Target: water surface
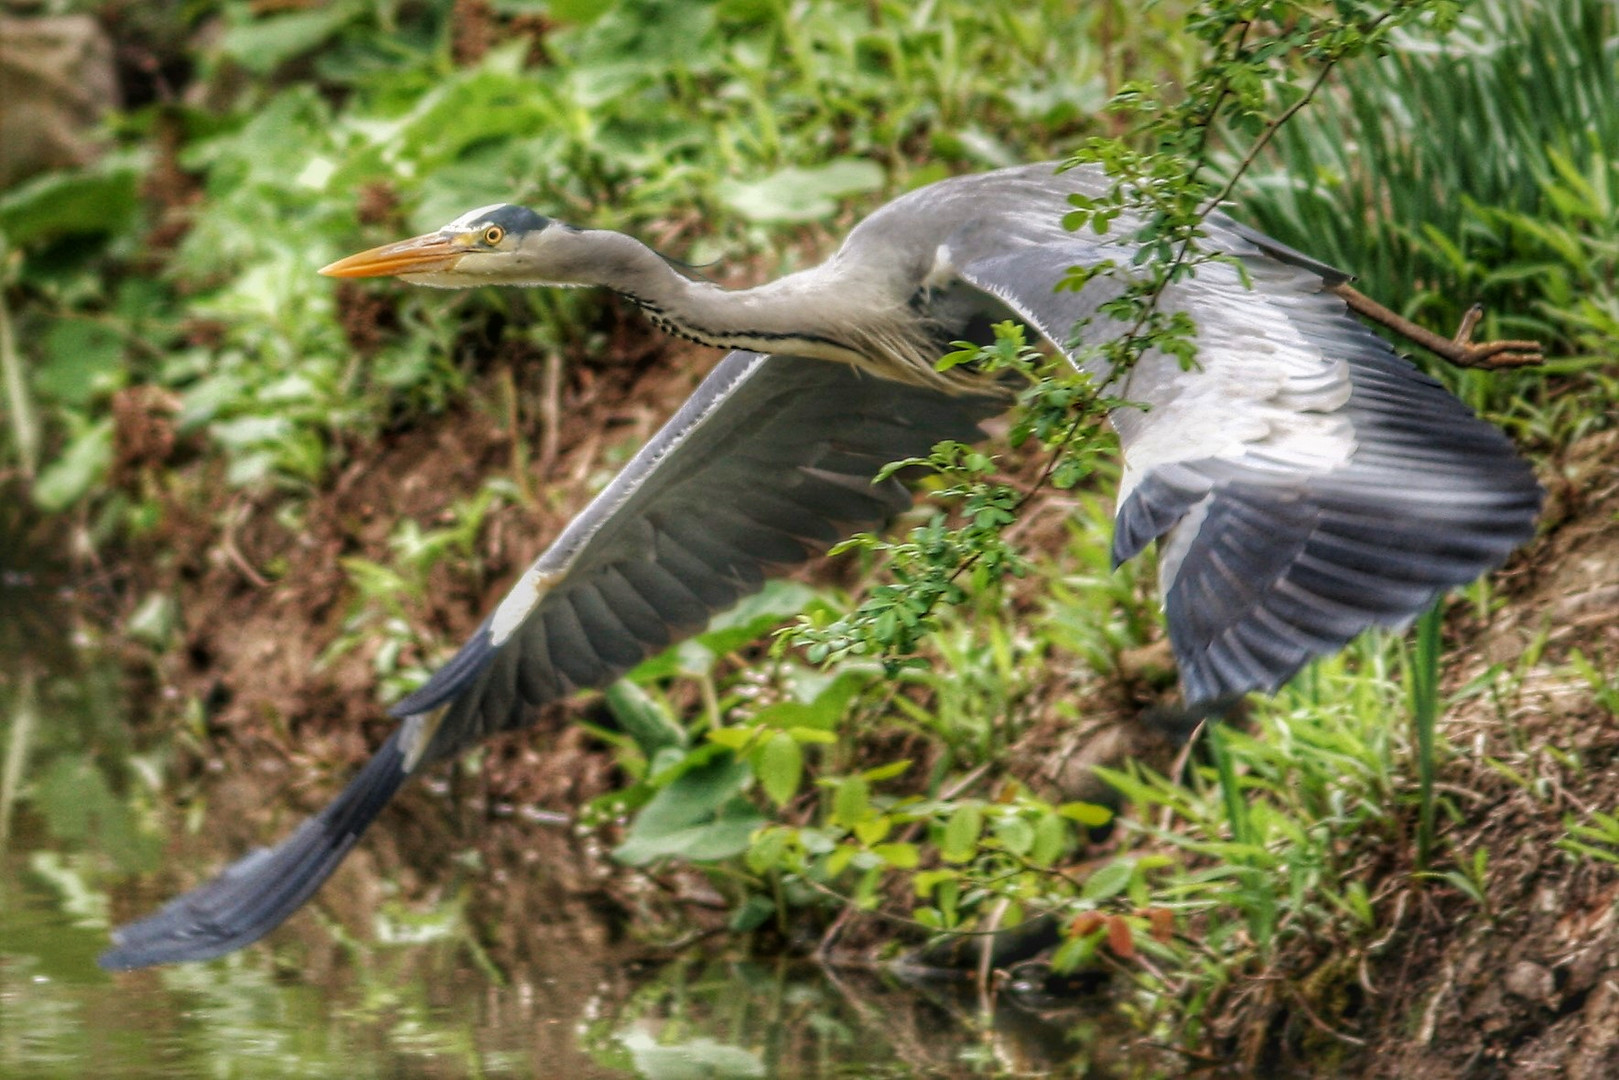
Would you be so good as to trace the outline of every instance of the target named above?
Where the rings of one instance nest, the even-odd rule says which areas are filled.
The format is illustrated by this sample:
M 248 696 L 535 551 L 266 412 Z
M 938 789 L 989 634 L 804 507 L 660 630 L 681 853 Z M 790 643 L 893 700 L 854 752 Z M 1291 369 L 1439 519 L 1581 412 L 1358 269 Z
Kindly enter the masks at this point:
M 989 1028 L 979 1023 L 974 999 L 949 987 L 912 987 L 868 973 L 831 972 L 806 964 L 736 961 L 693 952 L 673 959 L 614 937 L 592 911 L 553 886 L 580 871 L 567 841 L 512 821 L 524 857 L 505 873 L 529 882 L 496 910 L 467 902 L 487 892 L 488 873 L 466 872 L 435 909 L 390 901 L 391 848 L 410 844 L 395 834 L 365 843 L 313 905 L 265 943 L 215 962 L 109 975 L 94 966 L 112 923 L 142 912 L 225 863 L 260 826 L 233 821 L 232 809 L 286 800 L 284 777 L 243 789 L 243 777 L 192 778 L 184 796 L 168 789 L 161 748 L 136 750 L 128 723 L 144 706 L 133 673 L 117 658 L 119 639 L 94 625 L 92 594 L 67 592 L 49 568 L 22 565 L 14 538 L 0 537 L 0 664 L 0 915 L 0 1077 L 518 1077 L 686 1080 L 1115 1075 L 1098 1049 L 1119 1044 L 1074 1020 L 1003 1005 Z M 353 934 L 354 911 L 372 912 L 369 934 Z M 506 942 L 494 956 L 480 942 Z

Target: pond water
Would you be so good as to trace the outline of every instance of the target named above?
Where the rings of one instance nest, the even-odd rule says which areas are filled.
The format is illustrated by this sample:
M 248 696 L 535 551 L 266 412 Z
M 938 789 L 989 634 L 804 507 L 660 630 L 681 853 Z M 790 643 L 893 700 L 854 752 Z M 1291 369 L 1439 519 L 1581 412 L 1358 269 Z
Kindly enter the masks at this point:
M 985 1026 L 970 995 L 802 964 L 739 962 L 698 955 L 650 961 L 637 945 L 611 942 L 550 902 L 504 911 L 505 926 L 470 933 L 465 895 L 478 876 L 437 910 L 376 919 L 376 933 L 362 942 L 316 905 L 266 943 L 219 961 L 114 975 L 95 967 L 112 922 L 140 912 L 225 862 L 240 839 L 188 826 L 187 814 L 228 817 L 224 799 L 179 798 L 161 787 L 161 756 L 137 754 L 128 731 L 133 678 L 84 614 L 82 600 L 49 585 L 49 572 L 18 566 L 10 543 L 0 554 L 0 658 L 0 1077 L 511 1077 L 724 1080 L 728 1078 L 1118 1076 L 1098 1048 L 1119 1045 L 1067 1014 L 1051 1018 L 1008 1004 Z M 522 944 L 491 957 L 477 942 L 516 937 Z M 542 880 L 550 872 L 543 859 L 523 870 Z

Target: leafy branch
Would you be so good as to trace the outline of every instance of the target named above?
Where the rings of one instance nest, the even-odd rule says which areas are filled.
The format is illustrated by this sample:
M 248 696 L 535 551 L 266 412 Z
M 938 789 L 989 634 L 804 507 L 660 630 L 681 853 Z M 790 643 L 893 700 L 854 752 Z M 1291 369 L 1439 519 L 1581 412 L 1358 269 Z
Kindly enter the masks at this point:
M 1209 262 L 1241 263 L 1199 247 L 1207 218 L 1226 200 L 1278 131 L 1316 97 L 1331 72 L 1346 60 L 1385 49 L 1393 31 L 1425 17 L 1440 31 L 1453 25 L 1459 8 L 1450 0 L 1403 0 L 1386 6 L 1343 0 L 1322 6 L 1290 0 L 1243 0 L 1200 7 L 1187 26 L 1213 55 L 1174 104 L 1163 89 L 1143 82 L 1126 83 L 1108 106 L 1133 118 L 1130 140 L 1091 138 L 1068 163 L 1102 165 L 1114 182 L 1102 196 L 1072 195 L 1064 227 L 1107 235 L 1116 223 L 1131 222 L 1134 251 L 1127 263 L 1114 259 L 1071 268 L 1055 288 L 1076 292 L 1106 277 L 1120 284 L 1117 293 L 1071 330 L 1066 360 L 1045 358 L 1028 346 L 1016 325 L 998 326 L 996 342 L 978 349 L 965 344 L 938 362 L 941 370 L 969 363 L 991 378 L 1014 372 L 1024 380 L 1011 439 L 1014 448 L 1037 437 L 1048 458 L 1032 489 L 1019 491 L 997 479 L 995 458 L 957 443 L 940 444 L 931 455 L 891 465 L 932 471 L 942 479 L 931 498 L 942 507 L 900 541 L 859 535 L 834 550 L 862 549 L 887 556 L 890 581 L 871 590 L 855 609 L 836 618 L 806 615 L 785 636 L 814 662 L 831 663 L 852 657 L 879 657 L 890 671 L 920 663 L 919 644 L 937 627 L 940 605 L 960 605 L 972 595 L 963 578 L 984 589 L 1027 566 L 1003 535 L 1024 507 L 1047 485 L 1065 490 L 1080 482 L 1100 453 L 1099 420 L 1129 403 L 1129 374 L 1149 352 L 1173 356 L 1188 370 L 1196 363 L 1195 326 L 1187 312 L 1163 309 L 1165 292 Z M 1222 184 L 1204 177 L 1215 132 L 1251 140 Z

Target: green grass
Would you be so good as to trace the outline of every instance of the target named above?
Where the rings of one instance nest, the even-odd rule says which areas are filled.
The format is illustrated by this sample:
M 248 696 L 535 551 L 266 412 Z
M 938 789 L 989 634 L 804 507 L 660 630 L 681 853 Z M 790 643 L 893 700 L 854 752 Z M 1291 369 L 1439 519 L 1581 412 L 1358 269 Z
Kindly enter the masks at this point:
M 447 295 L 382 287 L 372 323 L 345 322 L 331 283 L 312 272 L 329 259 L 495 200 L 518 200 L 577 223 L 638 230 L 686 260 L 743 266 L 757 280 L 816 258 L 848 221 L 892 192 L 956 171 L 1051 156 L 1110 125 L 1094 114 L 1124 77 L 1184 76 L 1193 55 L 1168 6 L 990 2 L 622 2 L 591 21 L 582 3 L 553 6 L 557 25 L 537 42 L 507 21 L 480 55 L 458 55 L 451 3 L 346 4 L 260 17 L 247 2 L 219 4 L 229 31 L 198 63 L 205 80 L 244 64 L 246 84 L 221 110 L 151 106 L 115 122 L 119 152 L 76 173 L 48 176 L 0 196 L 0 225 L 11 251 L 3 300 L 16 334 L 3 362 L 17 434 L 0 449 L 44 509 L 78 515 L 86 538 L 109 547 L 160 531 L 164 490 L 205 498 L 209 482 L 279 500 L 289 518 L 389 430 L 427 425 L 474 394 L 475 422 L 514 415 L 517 379 L 490 371 L 503 343 L 585 364 L 603 349 L 597 298 L 576 294 Z M 707 870 L 738 931 L 827 921 L 846 907 L 881 911 L 912 935 L 1003 927 L 1050 912 L 1070 931 L 1055 963 L 1126 971 L 1144 1028 L 1195 1045 L 1246 976 L 1322 972 L 1388 944 L 1392 891 L 1451 887 L 1488 911 L 1489 853 L 1451 847 L 1444 713 L 1484 696 L 1507 718 L 1525 680 L 1545 667 L 1539 646 L 1449 695 L 1439 616 L 1424 619 L 1417 645 L 1372 634 L 1200 744 L 1172 774 L 1125 762 L 1105 773 L 1121 805 L 1108 809 L 1005 777 L 1023 743 L 1120 702 L 1120 656 L 1158 637 L 1151 561 L 1110 568 L 1112 467 L 1101 467 L 1072 500 L 1056 551 L 1035 553 L 1028 580 L 991 585 L 940 618 L 923 665 L 889 679 L 857 657 L 829 671 L 749 645 L 809 602 L 828 622 L 850 598 L 782 586 L 579 710 L 620 766 L 625 783 L 585 814 L 628 865 L 687 859 Z M 1364 290 L 1443 331 L 1475 297 L 1489 304 L 1488 333 L 1543 337 L 1554 359 L 1548 375 L 1441 373 L 1466 398 L 1546 454 L 1612 422 L 1619 385 L 1619 116 L 1612 5 L 1572 0 L 1558 5 L 1475 4 L 1449 44 L 1406 38 L 1386 57 L 1345 67 L 1236 192 L 1241 215 L 1307 252 L 1360 273 Z M 477 540 L 491 515 L 535 498 L 518 451 L 509 469 L 467 494 L 434 529 L 399 523 L 383 558 L 346 560 L 353 601 L 328 660 L 376 639 L 378 687 L 391 696 L 422 678 L 413 658 L 453 644 L 426 638 L 410 618 L 435 573 L 481 582 Z M 152 466 L 145 482 L 110 491 L 113 393 L 140 384 L 175 393 L 198 481 Z M 200 197 L 195 204 L 143 200 L 140 186 L 169 164 L 155 135 L 168 131 Z M 1619 831 L 1604 810 L 1568 824 L 1569 857 L 1611 862 Z M 1563 672 L 1611 714 L 1619 701 L 1613 658 L 1579 654 Z M 4 802 L 35 797 L 66 806 L 66 766 L 50 788 L 7 783 Z M 1487 618 L 1500 599 L 1480 585 L 1450 610 Z M 172 250 L 157 247 L 163 213 L 182 213 L 189 227 Z M 1529 789 L 1538 779 L 1502 760 Z
M 1257 173 L 1238 190 L 1239 213 L 1283 240 L 1358 275 L 1357 288 L 1448 336 L 1472 302 L 1487 306 L 1477 338 L 1528 337 L 1543 341 L 1553 362 L 1545 369 L 1612 401 L 1614 340 L 1619 339 L 1619 149 L 1619 67 L 1612 5 L 1593 0 L 1527 5 L 1489 0 L 1468 6 L 1460 29 L 1439 43 L 1412 38 L 1382 59 L 1364 61 L 1344 71 L 1321 102 L 1283 129 Z M 1503 418 L 1521 437 L 1548 446 L 1561 445 L 1609 418 L 1546 393 L 1545 371 L 1504 375 L 1437 369 L 1474 406 Z
M 196 57 L 205 84 L 236 63 L 253 76 L 216 111 L 150 105 L 117 124 L 128 148 L 76 174 L 47 175 L 0 196 L 0 230 L 21 258 L 8 282 L 35 386 L 16 407 L 37 406 L 47 438 L 23 422 L 3 450 L 41 465 L 37 496 L 51 511 L 94 498 L 111 460 L 108 396 L 120 387 L 154 382 L 181 395 L 180 431 L 204 438 L 234 485 L 311 490 L 386 425 L 437 412 L 464 394 L 483 354 L 504 337 L 529 337 L 584 362 L 598 299 L 580 295 L 447 297 L 387 288 L 378 327 L 346 327 L 318 265 L 365 244 L 437 226 L 472 205 L 517 200 L 574 223 L 643 231 L 692 263 L 752 261 L 765 274 L 787 269 L 827 243 L 782 242 L 792 224 L 823 221 L 850 197 L 863 200 L 963 169 L 1052 156 L 1058 141 L 1093 129 L 1113 68 L 1092 41 L 1120 12 L 1044 0 L 1038 4 L 776 3 L 626 0 L 613 6 L 572 5 L 542 37 L 500 22 L 485 51 L 451 57 L 469 16 L 447 0 L 395 7 L 348 2 L 259 18 L 240 0 L 218 5 L 230 29 L 218 45 Z M 1171 12 L 1155 10 L 1132 29 L 1143 65 L 1178 62 Z M 200 192 L 196 203 L 142 202 L 140 185 L 179 167 Z M 175 219 L 187 227 L 156 275 L 134 271 L 160 232 L 172 244 Z M 170 160 L 159 135 L 179 143 Z

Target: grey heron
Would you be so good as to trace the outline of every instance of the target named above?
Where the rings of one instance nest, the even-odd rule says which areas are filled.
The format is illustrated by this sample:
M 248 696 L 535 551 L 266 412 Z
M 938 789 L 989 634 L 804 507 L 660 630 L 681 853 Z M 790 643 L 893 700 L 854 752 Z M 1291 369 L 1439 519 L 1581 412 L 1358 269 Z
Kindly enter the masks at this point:
M 521 727 L 530 708 L 610 681 L 760 585 L 766 575 L 803 562 L 855 530 L 879 526 L 910 502 L 898 480 L 872 481 L 884 463 L 926 452 L 936 441 L 981 439 L 980 422 L 1006 408 L 1002 394 L 938 375 L 932 363 L 951 344 L 1008 317 L 1023 321 L 1060 350 L 1072 327 L 1123 286 L 1103 275 L 1078 292 L 1053 290 L 1068 267 L 1129 260 L 1134 223 L 1126 215 L 1106 237 L 1062 227 L 1070 193 L 1101 195 L 1111 183 L 1099 170 L 1034 165 L 945 180 L 898 197 L 862 221 L 826 263 L 754 288 L 730 291 L 696 278 L 638 241 L 617 232 L 574 228 L 512 204 L 477 208 L 434 232 L 345 258 L 322 271 L 340 277 L 389 275 L 426 286 L 603 286 L 627 297 L 665 331 L 731 351 L 657 435 L 527 569 L 454 658 L 390 711 L 402 723 L 336 799 L 274 848 L 256 850 L 151 916 L 118 929 L 102 964 L 113 970 L 217 956 L 259 939 L 309 899 L 407 777 L 496 733 Z M 1542 492 L 1510 442 L 1351 315 L 1337 291 L 1347 277 L 1216 212 L 1207 219 L 1206 247 L 1230 255 L 1167 287 L 1160 304 L 1195 318 L 1198 370 L 1151 352 L 1132 371 L 1128 397 L 1147 406 L 1112 415 L 1125 459 L 1112 554 L 1122 562 L 1157 540 L 1166 624 L 1188 703 L 1275 689 L 1312 658 L 1335 651 L 1367 627 L 1397 625 L 1500 562 L 1533 533 Z M 1093 336 L 1120 332 L 1104 318 L 1083 330 Z

